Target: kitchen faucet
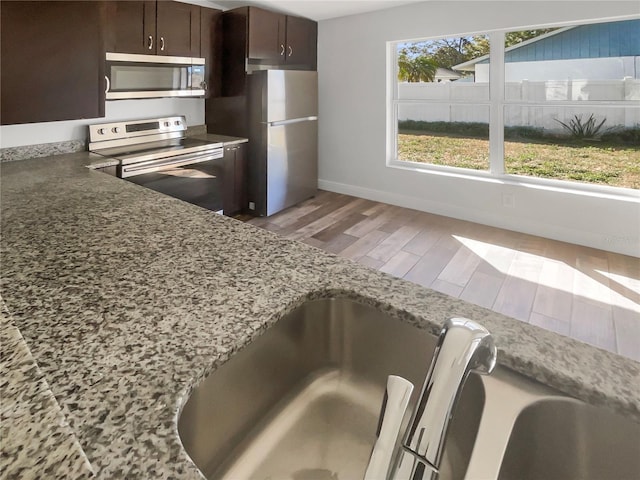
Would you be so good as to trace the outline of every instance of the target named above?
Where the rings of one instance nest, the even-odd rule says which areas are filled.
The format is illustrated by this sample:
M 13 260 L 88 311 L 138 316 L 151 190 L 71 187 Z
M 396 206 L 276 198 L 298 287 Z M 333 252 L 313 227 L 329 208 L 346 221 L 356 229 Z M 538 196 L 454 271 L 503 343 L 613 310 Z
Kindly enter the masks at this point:
M 378 427 L 378 436 L 371 455 L 364 480 L 437 480 L 450 421 L 465 381 L 471 371 L 489 375 L 495 367 L 497 351 L 493 337 L 484 327 L 469 319 L 455 318 L 447 321 L 442 330 L 418 401 L 401 445 L 397 445 L 401 434 L 402 422 L 414 386 L 402 377 L 389 376 Z

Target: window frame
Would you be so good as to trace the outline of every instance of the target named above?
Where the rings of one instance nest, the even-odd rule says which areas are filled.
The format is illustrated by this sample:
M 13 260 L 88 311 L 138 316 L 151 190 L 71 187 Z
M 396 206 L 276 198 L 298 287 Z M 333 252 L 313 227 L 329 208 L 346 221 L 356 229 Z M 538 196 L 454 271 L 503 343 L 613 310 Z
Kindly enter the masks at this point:
M 387 41 L 387 150 L 386 163 L 387 167 L 420 173 L 442 175 L 550 190 L 601 196 L 612 198 L 640 198 L 640 189 L 566 180 L 507 173 L 504 156 L 504 114 L 506 106 L 523 106 L 521 101 L 505 99 L 505 34 L 515 30 L 529 30 L 547 28 L 558 28 L 636 19 L 640 19 L 636 14 L 618 17 L 597 19 L 588 21 L 580 20 L 550 24 L 522 26 L 468 33 L 454 33 L 407 40 Z M 489 80 L 489 100 L 475 102 L 465 101 L 459 103 L 489 106 L 489 169 L 482 170 L 398 160 L 397 156 L 398 122 L 398 108 L 403 101 L 398 99 L 398 76 L 397 45 L 401 43 L 424 41 L 475 35 L 488 35 L 490 44 Z M 440 103 L 455 104 L 455 101 L 421 100 L 423 104 Z M 553 106 L 567 103 L 588 106 L 589 102 L 553 102 Z M 607 106 L 614 106 L 623 102 L 608 101 L 604 102 L 597 102 Z M 549 104 L 531 103 L 526 107 L 549 106 Z

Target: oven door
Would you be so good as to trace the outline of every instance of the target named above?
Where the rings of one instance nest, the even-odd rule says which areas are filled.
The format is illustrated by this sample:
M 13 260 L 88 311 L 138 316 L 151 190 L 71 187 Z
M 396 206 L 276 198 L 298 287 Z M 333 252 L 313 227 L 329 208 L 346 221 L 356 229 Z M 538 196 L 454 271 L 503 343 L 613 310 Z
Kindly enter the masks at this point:
M 158 170 L 127 177 L 126 180 L 131 182 L 215 212 L 228 214 L 225 208 L 225 187 L 227 187 L 225 180 L 225 166 L 223 158 L 215 158 L 194 163 L 169 166 Z
M 130 160 L 126 163 L 122 164 L 119 169 L 118 176 L 122 178 L 127 178 L 184 166 L 187 166 L 210 161 L 222 158 L 224 154 L 223 148 L 217 148 L 206 153 L 198 153 L 182 155 L 178 155 L 144 161 L 137 162 Z

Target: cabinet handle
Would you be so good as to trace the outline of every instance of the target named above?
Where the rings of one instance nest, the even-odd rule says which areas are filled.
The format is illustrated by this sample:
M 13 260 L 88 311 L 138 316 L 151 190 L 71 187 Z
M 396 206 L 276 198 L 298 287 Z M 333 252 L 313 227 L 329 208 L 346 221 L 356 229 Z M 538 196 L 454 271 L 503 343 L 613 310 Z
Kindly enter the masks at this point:
M 165 42 L 164 37 L 161 36 L 160 39 L 160 50 L 163 51 L 165 50 Z
M 284 56 L 285 52 L 285 48 L 284 44 L 282 44 L 280 45 L 281 49 L 280 55 L 283 56 Z
M 288 46 L 289 51 L 289 55 L 288 55 L 289 57 L 292 56 L 293 50 L 291 46 Z
M 153 37 L 154 36 L 150 35 L 148 37 L 148 49 L 151 50 L 152 50 L 153 46 Z

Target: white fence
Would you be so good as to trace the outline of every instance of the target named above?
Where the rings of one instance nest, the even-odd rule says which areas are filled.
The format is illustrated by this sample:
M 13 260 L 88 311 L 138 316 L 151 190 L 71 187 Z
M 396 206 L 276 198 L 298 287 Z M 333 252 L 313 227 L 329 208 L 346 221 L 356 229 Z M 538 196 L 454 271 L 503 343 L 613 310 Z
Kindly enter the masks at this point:
M 622 80 L 592 80 L 532 81 L 512 82 L 505 84 L 505 97 L 508 102 L 518 102 L 525 105 L 505 105 L 504 120 L 506 126 L 529 126 L 559 132 L 563 130 L 558 120 L 567 123 L 576 116 L 581 116 L 584 122 L 592 113 L 597 121 L 606 120 L 604 127 L 622 126 L 631 127 L 640 125 L 640 79 L 626 78 Z M 462 122 L 476 122 L 489 123 L 489 106 L 472 104 L 478 102 L 489 101 L 489 85 L 484 83 L 444 82 L 442 83 L 398 83 L 398 120 Z M 580 104 L 587 101 L 592 102 L 617 102 L 613 105 L 597 103 L 588 105 Z M 565 105 L 554 105 L 554 102 L 563 102 Z M 474 102 L 470 104 L 459 103 L 464 101 Z M 567 105 L 566 102 L 575 102 L 575 105 Z

